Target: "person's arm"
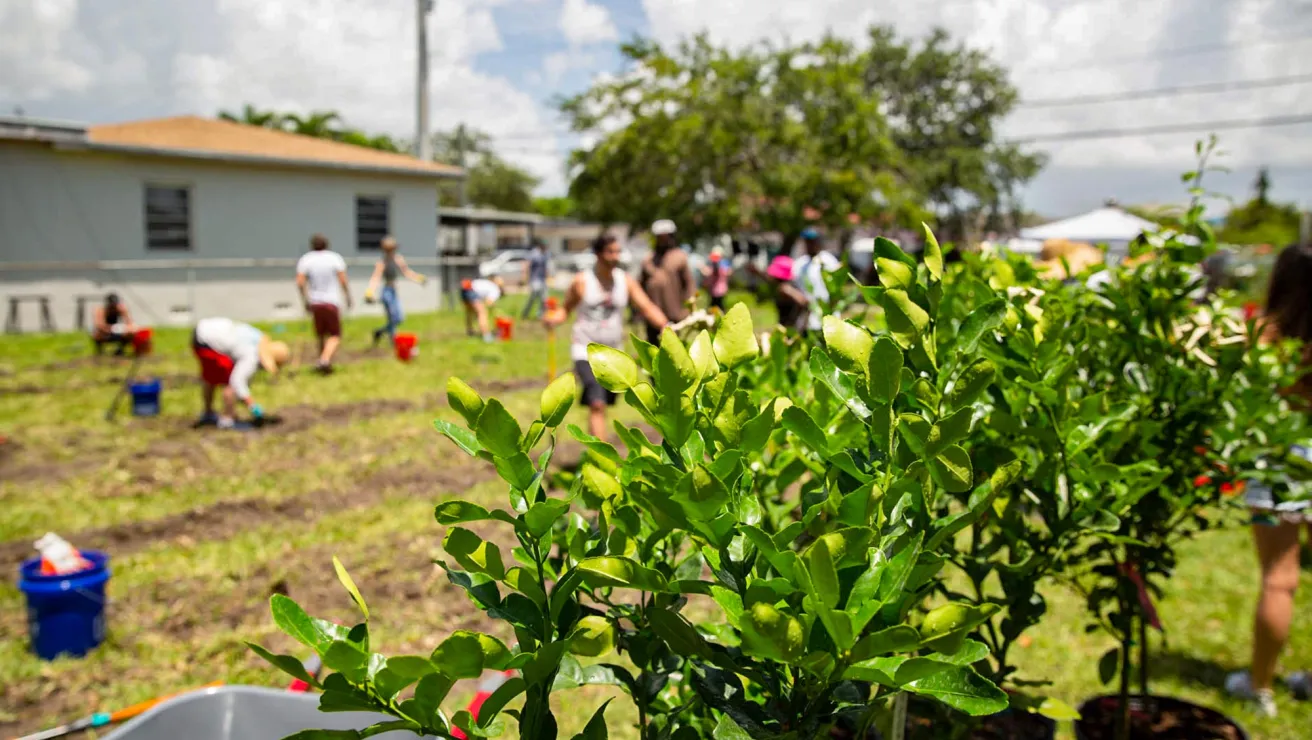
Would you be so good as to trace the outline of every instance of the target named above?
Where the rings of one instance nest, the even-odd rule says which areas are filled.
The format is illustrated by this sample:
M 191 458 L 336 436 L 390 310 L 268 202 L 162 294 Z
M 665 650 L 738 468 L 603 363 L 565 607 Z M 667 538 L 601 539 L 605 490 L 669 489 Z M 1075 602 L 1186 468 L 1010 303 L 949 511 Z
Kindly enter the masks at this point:
M 96 332 L 102 334 L 108 334 L 110 330 L 105 318 L 105 309 L 103 305 L 96 308 L 93 318 L 93 324 Z
M 664 327 L 670 323 L 668 318 L 664 313 L 650 298 L 642 288 L 632 277 L 626 276 L 628 290 L 633 305 L 650 325 Z
M 309 309 L 308 286 L 308 282 L 305 272 L 298 272 L 296 278 L 296 284 L 301 298 L 301 302 L 307 311 Z
M 807 295 L 791 283 L 780 283 L 779 288 L 780 294 L 791 300 L 799 306 L 805 306 L 809 304 L 809 299 Z
M 405 277 L 413 282 L 420 284 L 426 283 L 426 276 L 411 269 L 402 255 L 398 254 L 395 258 L 397 266 Z
M 684 291 L 683 300 L 685 304 L 695 299 L 696 285 L 694 281 L 689 261 L 685 257 L 684 264 L 681 271 L 681 277 L 683 284 Z
M 125 327 L 125 331 L 133 331 L 136 329 L 130 313 L 126 306 L 120 304 L 120 321 Z
M 582 273 L 575 276 L 566 292 L 565 299 L 563 305 L 563 311 L 554 322 L 549 317 L 549 313 L 544 315 L 544 323 L 552 327 L 559 326 L 575 311 L 582 300 L 584 287 L 584 277 Z
M 342 289 L 347 309 L 352 307 L 353 303 L 349 287 L 349 282 L 344 264 L 337 274 L 339 283 Z
M 384 268 L 383 262 L 380 260 L 376 265 L 371 277 L 365 293 L 366 302 L 374 295 L 381 278 Z
M 235 362 L 229 378 L 229 386 L 238 400 L 242 401 L 248 408 L 254 405 L 249 386 L 250 380 L 260 366 L 258 348 L 254 345 L 246 344 L 239 349 L 234 358 Z

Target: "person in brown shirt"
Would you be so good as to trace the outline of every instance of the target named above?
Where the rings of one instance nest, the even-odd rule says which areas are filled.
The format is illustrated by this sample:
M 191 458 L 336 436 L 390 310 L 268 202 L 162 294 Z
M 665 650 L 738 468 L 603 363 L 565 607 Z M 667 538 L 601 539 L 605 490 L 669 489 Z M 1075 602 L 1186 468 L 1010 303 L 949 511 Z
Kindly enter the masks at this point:
M 688 303 L 694 296 L 695 286 L 687 256 L 678 246 L 675 236 L 677 230 L 675 224 L 667 219 L 660 219 L 652 225 L 651 232 L 656 239 L 653 253 L 643 262 L 639 282 L 643 290 L 671 323 L 681 321 L 689 315 Z M 658 345 L 663 327 L 646 322 L 648 342 Z

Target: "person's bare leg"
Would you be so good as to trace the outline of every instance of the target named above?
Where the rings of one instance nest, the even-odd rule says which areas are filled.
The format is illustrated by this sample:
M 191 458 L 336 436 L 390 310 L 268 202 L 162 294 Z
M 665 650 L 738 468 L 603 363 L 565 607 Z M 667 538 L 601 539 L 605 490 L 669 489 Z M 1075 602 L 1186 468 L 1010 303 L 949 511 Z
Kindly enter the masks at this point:
M 589 408 L 589 433 L 593 436 L 599 439 L 605 440 L 607 423 L 606 416 L 606 405 L 604 401 L 599 401 L 591 404 Z
M 484 302 L 480 301 L 474 306 L 477 314 L 477 321 L 480 334 L 485 337 L 490 333 L 489 322 L 489 312 L 488 307 Z
M 203 412 L 206 414 L 212 414 L 214 410 L 214 398 L 216 390 L 216 386 L 209 383 L 203 383 L 202 390 Z
M 476 313 L 471 303 L 464 303 L 465 312 L 466 334 L 472 337 L 474 332 L 475 316 Z
M 224 389 L 222 396 L 223 400 L 224 416 L 230 419 L 235 419 L 236 399 L 235 393 L 231 387 L 227 385 Z
M 1295 524 L 1281 523 L 1274 526 L 1257 525 L 1252 528 L 1262 571 L 1262 589 L 1257 606 L 1254 626 L 1251 673 L 1253 686 L 1258 689 L 1269 689 L 1273 686 L 1279 655 L 1287 641 L 1292 618 L 1294 597 L 1299 577 L 1299 528 Z
M 341 340 L 339 336 L 326 337 L 322 342 L 320 361 L 320 365 L 330 365 L 335 354 L 340 344 Z

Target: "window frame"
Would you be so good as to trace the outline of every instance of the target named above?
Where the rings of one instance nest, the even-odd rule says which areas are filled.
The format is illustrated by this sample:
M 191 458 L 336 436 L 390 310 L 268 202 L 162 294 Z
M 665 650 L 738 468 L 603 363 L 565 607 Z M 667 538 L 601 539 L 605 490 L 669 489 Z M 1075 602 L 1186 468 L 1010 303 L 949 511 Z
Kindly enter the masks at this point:
M 190 182 L 144 181 L 142 185 L 141 194 L 142 199 L 143 239 L 145 251 L 174 253 L 181 252 L 191 252 L 195 250 L 195 241 L 194 218 L 195 213 L 194 188 Z M 185 206 L 184 223 L 186 234 L 185 246 L 158 243 L 152 236 L 152 224 L 156 229 L 169 228 L 177 228 L 176 224 L 163 225 L 158 223 L 152 223 L 151 191 L 171 191 L 185 193 Z
M 358 252 L 377 252 L 381 250 L 381 240 L 391 233 L 392 197 L 391 193 L 356 193 L 354 203 L 354 220 L 356 248 Z M 377 234 L 376 239 L 371 237 L 367 243 L 364 238 L 366 232 L 362 229 L 361 210 L 362 201 L 376 201 L 381 201 L 384 207 L 382 231 Z

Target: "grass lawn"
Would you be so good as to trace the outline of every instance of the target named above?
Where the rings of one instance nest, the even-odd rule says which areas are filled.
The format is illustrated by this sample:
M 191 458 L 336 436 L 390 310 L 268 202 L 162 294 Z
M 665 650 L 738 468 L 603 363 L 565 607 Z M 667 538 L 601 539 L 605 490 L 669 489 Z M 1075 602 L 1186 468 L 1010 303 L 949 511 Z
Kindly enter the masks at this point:
M 271 625 L 266 602 L 271 593 L 289 593 L 317 615 L 348 620 L 353 608 L 331 572 L 333 554 L 347 564 L 374 610 L 376 639 L 383 653 L 426 653 L 454 628 L 499 631 L 433 565 L 444 530 L 431 519 L 434 502 L 456 495 L 490 506 L 504 504 L 504 493 L 489 467 L 467 459 L 431 429 L 432 419 L 455 416 L 445 405 L 444 382 L 452 373 L 499 397 L 521 418 L 535 415 L 552 345 L 539 325 L 518 325 L 514 342 L 489 344 L 465 337 L 461 313 L 410 316 L 404 329 L 418 334 L 420 355 L 409 365 L 367 345 L 374 319 L 348 320 L 342 368 L 332 377 L 315 376 L 306 322 L 265 327 L 303 353 L 303 365 L 274 384 L 259 380 L 254 390 L 267 408 L 284 416 L 283 423 L 247 435 L 189 429 L 200 406 L 187 329 L 158 329 L 155 352 L 142 371 L 164 379 L 163 415 L 150 419 L 133 419 L 125 406 L 114 423 L 103 416 L 131 361 L 113 358 L 91 359 L 83 336 L 21 336 L 0 342 L 0 499 L 0 736 L 15 735 L 215 680 L 280 687 L 288 682 L 244 648 L 243 641 L 259 641 L 279 652 L 300 652 Z M 1182 549 L 1180 571 L 1160 609 L 1167 632 L 1155 642 L 1154 689 L 1223 709 L 1244 724 L 1254 738 L 1289 739 L 1312 737 L 1312 706 L 1279 693 L 1281 718 L 1263 721 L 1223 697 L 1219 687 L 1226 672 L 1245 663 L 1258 573 L 1246 530 L 1228 529 L 1209 533 Z M 103 548 L 113 556 L 108 644 L 85 659 L 43 662 L 28 654 L 23 599 L 16 586 L 18 562 L 29 555 L 32 539 L 55 530 L 78 546 Z M 1082 603 L 1055 584 L 1046 590 L 1050 616 L 1020 651 L 1024 678 L 1053 680 L 1052 693 L 1074 704 L 1103 690 L 1097 680 L 1096 660 L 1111 644 L 1100 634 L 1085 635 Z M 1312 575 L 1305 573 L 1286 668 L 1312 667 Z M 586 689 L 558 703 L 562 734 L 576 732 L 610 691 Z M 622 697 L 608 710 L 613 737 L 633 739 L 631 706 Z M 569 368 L 567 330 L 554 340 L 558 372 Z M 583 425 L 584 413 L 576 408 L 571 421 Z M 567 462 L 577 448 L 557 455 Z

